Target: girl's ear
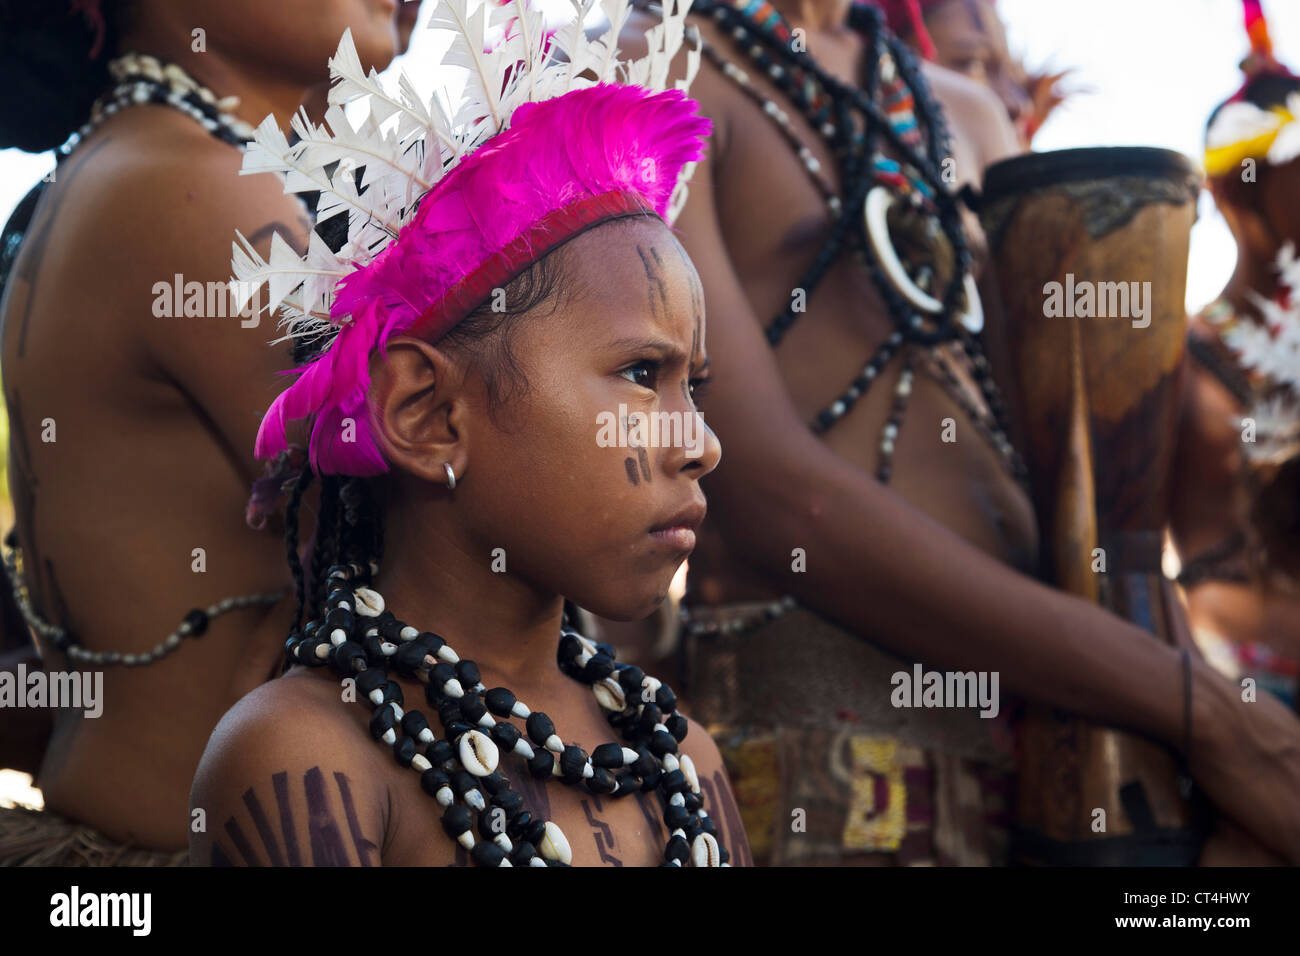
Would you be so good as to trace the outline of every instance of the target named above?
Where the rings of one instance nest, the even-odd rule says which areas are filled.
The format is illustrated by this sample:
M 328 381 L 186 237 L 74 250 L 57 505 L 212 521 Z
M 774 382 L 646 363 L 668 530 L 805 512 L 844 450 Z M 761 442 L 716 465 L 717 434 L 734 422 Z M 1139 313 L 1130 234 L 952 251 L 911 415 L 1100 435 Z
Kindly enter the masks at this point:
M 467 471 L 469 418 L 465 365 L 427 342 L 413 337 L 401 336 L 388 341 L 385 351 L 371 357 L 370 409 L 380 450 L 394 467 L 428 481 L 444 485 L 447 481 L 445 464 L 450 464 L 458 479 Z

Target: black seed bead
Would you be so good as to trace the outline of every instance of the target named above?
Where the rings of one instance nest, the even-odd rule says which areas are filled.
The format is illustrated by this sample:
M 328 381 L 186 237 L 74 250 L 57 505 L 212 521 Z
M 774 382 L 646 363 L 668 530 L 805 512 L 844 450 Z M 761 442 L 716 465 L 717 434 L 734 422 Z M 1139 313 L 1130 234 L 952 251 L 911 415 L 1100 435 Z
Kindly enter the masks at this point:
M 377 666 L 386 666 L 387 658 L 383 653 L 381 640 L 376 634 L 363 638 L 362 645 L 366 654 L 368 662 L 372 665 Z
M 494 795 L 509 788 L 509 780 L 498 770 L 494 770 L 492 773 L 484 777 L 479 778 L 479 782 L 483 789 L 489 794 Z
M 557 860 L 547 859 L 545 861 L 547 867 L 556 868 L 570 868 L 570 865 Z
M 675 694 L 668 685 L 662 684 L 655 695 L 655 702 L 664 713 L 669 714 L 676 710 L 677 702 L 677 698 Z
M 650 751 L 657 757 L 661 758 L 667 754 L 677 752 L 677 741 L 672 734 L 666 731 L 660 730 L 653 733 L 648 743 Z
M 650 703 L 646 703 L 642 709 L 639 724 L 642 729 L 647 733 L 653 732 L 655 725 L 662 722 L 662 712 L 656 704 Z
M 492 796 L 491 801 L 492 806 L 498 807 L 505 811 L 507 819 L 513 819 L 523 808 L 523 797 L 518 793 L 509 789 L 502 789 Z
M 452 723 L 460 721 L 462 716 L 459 704 L 459 701 L 449 698 L 443 697 L 437 705 L 437 710 L 440 720 L 444 727 Z
M 615 649 L 611 644 L 603 642 L 598 642 L 595 646 L 598 653 L 608 656 L 611 660 L 615 660 L 618 657 Z
M 403 736 L 398 738 L 393 748 L 394 755 L 398 763 L 403 767 L 409 767 L 417 751 L 416 743 L 411 737 Z
M 466 771 L 458 769 L 450 772 L 449 777 L 452 788 L 458 797 L 462 797 L 471 790 L 476 789 L 477 787 L 476 779 Z
M 499 867 L 505 856 L 504 851 L 494 843 L 488 840 L 480 840 L 474 844 L 470 852 L 471 859 L 478 865 L 485 867 Z
M 643 778 L 660 770 L 661 766 L 649 749 L 645 747 L 637 747 L 638 758 L 631 766 L 632 772 Z
M 554 755 L 543 748 L 539 748 L 535 752 L 533 757 L 528 762 L 530 774 L 536 779 L 544 779 L 552 776 L 554 764 Z
M 531 860 L 538 855 L 532 844 L 525 842 L 518 842 L 513 846 L 510 856 L 511 862 L 516 866 L 520 866 L 524 867 L 531 866 Z
M 535 819 L 524 829 L 524 837 L 526 841 L 536 846 L 540 844 L 545 836 L 545 821 L 541 819 Z
M 684 775 L 680 769 L 676 769 L 665 773 L 660 783 L 660 788 L 670 794 L 682 792 L 688 789 L 688 785 Z
M 672 736 L 679 742 L 684 741 L 688 733 L 689 728 L 689 724 L 686 718 L 680 714 L 674 713 L 665 720 L 665 725 Z
M 728 863 L 730 860 L 730 854 L 719 842 L 719 859 L 721 863 Z
M 446 808 L 441 818 L 443 828 L 453 839 L 457 839 L 460 835 L 470 830 L 472 826 L 472 820 L 469 812 L 465 807 L 454 804 Z
M 628 796 L 639 790 L 639 780 L 633 773 L 625 771 L 616 775 L 617 790 L 615 792 L 615 797 L 623 797 Z
M 557 662 L 563 671 L 572 666 L 573 660 L 582 652 L 582 646 L 577 637 L 571 634 L 565 634 L 560 640 L 557 652 Z
M 318 653 L 318 648 L 322 646 L 328 646 L 328 642 L 319 638 L 310 638 L 301 642 L 299 646 L 298 657 L 299 662 L 309 667 L 324 666 L 327 662 L 327 658 L 321 658 Z
M 430 729 L 426 718 L 420 711 L 410 710 L 404 712 L 400 722 L 403 733 L 410 738 L 416 738 L 424 731 Z
M 487 691 L 485 695 L 485 701 L 488 709 L 494 716 L 503 718 L 511 716 L 513 708 L 517 700 L 514 694 L 505 687 L 497 687 Z
M 670 861 L 674 859 L 678 860 L 684 864 L 689 856 L 689 847 L 684 837 L 675 834 L 668 842 L 665 851 L 665 859 Z
M 591 760 L 594 766 L 603 768 L 618 769 L 624 767 L 622 748 L 616 743 L 606 743 L 596 747 L 591 756 Z
M 204 610 L 196 608 L 188 612 L 184 618 L 183 623 L 189 626 L 189 637 L 201 637 L 206 631 L 209 623 L 209 616 Z
M 397 719 L 391 707 L 386 705 L 374 711 L 369 722 L 370 730 L 374 738 L 379 739 L 387 732 L 396 728 L 397 724 Z
M 320 626 L 320 622 L 316 620 L 311 620 L 303 627 L 303 638 L 310 638 L 315 636 L 319 630 Z
M 526 720 L 525 728 L 530 740 L 539 747 L 544 747 L 546 740 L 555 733 L 554 724 L 545 713 L 534 710 Z
M 614 660 L 604 653 L 597 653 L 590 658 L 583 669 L 583 677 L 586 682 L 594 683 L 612 674 L 614 670 Z
M 572 784 L 581 781 L 584 777 L 584 772 L 588 759 L 587 753 L 575 745 L 566 745 L 560 756 L 561 779 L 566 783 Z
M 513 751 L 521 736 L 520 730 L 512 724 L 504 721 L 499 721 L 494 724 L 489 732 L 489 736 L 503 752 L 508 753 Z
M 327 578 L 337 578 L 345 581 L 353 579 L 353 571 L 348 565 L 340 564 L 331 565 L 327 570 Z
M 459 743 L 459 738 L 475 728 L 471 725 L 462 721 L 453 721 L 444 725 L 444 731 L 447 737 L 454 742 Z
M 625 665 L 618 670 L 617 677 L 620 685 L 629 696 L 639 694 L 645 675 L 643 669 L 635 665 Z
M 426 747 L 425 754 L 435 768 L 442 768 L 457 757 L 455 749 L 448 740 L 436 740 Z
M 711 817 L 704 817 L 701 822 L 701 828 L 703 832 L 717 838 L 717 829 Z
M 487 713 L 487 709 L 480 696 L 476 693 L 468 693 L 459 700 L 459 708 L 464 721 L 477 726 L 482 717 Z
M 352 611 L 340 606 L 328 611 L 325 616 L 324 627 L 327 632 L 331 632 L 336 629 L 342 629 L 350 638 L 354 625 L 354 616 Z
M 445 772 L 436 767 L 424 771 L 421 775 L 421 786 L 424 791 L 431 796 L 435 796 L 442 787 L 449 785 L 449 780 Z
M 642 776 L 641 784 L 640 788 L 642 792 L 653 792 L 657 787 L 659 782 L 664 772 L 660 769 L 648 775 Z
M 616 786 L 614 775 L 609 770 L 602 767 L 594 768 L 592 779 L 587 781 L 587 786 L 590 791 L 597 794 L 605 794 L 612 793 Z
M 681 827 L 686 834 L 688 842 L 693 842 L 696 837 L 702 832 L 701 822 L 697 815 L 692 814 L 688 814 L 689 820 Z
M 532 814 L 525 810 L 521 810 L 510 819 L 507 828 L 507 834 L 512 840 L 517 841 L 522 839 L 524 834 L 529 830 L 533 821 Z
M 672 829 L 685 828 L 690 818 L 690 812 L 683 807 L 673 805 L 669 804 L 664 812 L 664 819 L 670 830 Z
M 687 810 L 693 812 L 700 809 L 703 805 L 703 801 L 700 795 L 692 792 L 688 791 L 684 793 L 684 805 Z
M 389 680 L 384 683 L 382 687 L 383 698 L 382 699 L 382 704 L 386 704 L 390 702 L 394 702 L 400 707 L 404 706 L 404 696 L 400 686 L 394 681 Z
M 423 647 L 431 655 L 436 656 L 445 644 L 445 640 L 437 634 L 428 631 L 422 633 L 411 643 Z
M 470 660 L 462 659 L 454 665 L 455 672 L 463 687 L 467 690 L 481 682 L 481 674 L 476 664 Z
M 346 641 L 341 644 L 334 646 L 331 651 L 329 659 L 331 667 L 341 677 L 353 677 L 357 675 L 356 664 L 365 660 L 365 652 L 360 645 L 352 641 Z
M 396 644 L 401 643 L 400 633 L 404 626 L 401 622 L 395 619 L 382 620 L 378 626 L 378 632 L 380 637 L 390 643 Z
M 387 674 L 381 668 L 369 668 L 356 676 L 356 686 L 359 693 L 368 698 L 373 691 L 382 687 L 387 681 Z
M 426 650 L 413 641 L 399 645 L 396 653 L 391 660 L 396 670 L 405 675 L 414 675 L 423 664 L 426 654 Z
M 439 690 L 449 681 L 456 679 L 456 673 L 452 666 L 444 662 L 439 662 L 430 672 L 429 685 L 436 685 Z

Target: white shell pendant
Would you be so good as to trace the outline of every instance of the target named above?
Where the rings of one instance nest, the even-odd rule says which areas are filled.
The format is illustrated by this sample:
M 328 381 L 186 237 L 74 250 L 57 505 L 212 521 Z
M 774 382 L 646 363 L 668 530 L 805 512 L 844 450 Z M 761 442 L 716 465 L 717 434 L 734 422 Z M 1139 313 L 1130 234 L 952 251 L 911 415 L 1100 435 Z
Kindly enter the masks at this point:
M 608 677 L 592 685 L 593 692 L 598 702 L 603 709 L 620 714 L 626 707 L 626 700 L 624 692 L 620 684 L 612 678 Z
M 545 833 L 538 848 L 542 856 L 568 865 L 572 864 L 572 852 L 566 837 L 557 825 L 549 820 L 545 822 Z
M 489 775 L 497 768 L 499 760 L 499 750 L 495 743 L 486 735 L 476 730 L 471 730 L 462 737 L 459 746 L 459 758 L 466 771 L 475 777 L 484 777 Z
M 378 592 L 365 587 L 360 587 L 355 590 L 354 595 L 357 615 L 368 617 L 376 617 L 383 613 L 385 606 L 384 600 Z
M 700 785 L 698 775 L 692 759 L 687 754 L 681 754 L 678 761 L 680 769 L 692 793 L 700 794 Z
M 721 862 L 718 844 L 712 836 L 706 833 L 700 833 L 691 845 L 691 865 L 695 867 L 721 867 Z

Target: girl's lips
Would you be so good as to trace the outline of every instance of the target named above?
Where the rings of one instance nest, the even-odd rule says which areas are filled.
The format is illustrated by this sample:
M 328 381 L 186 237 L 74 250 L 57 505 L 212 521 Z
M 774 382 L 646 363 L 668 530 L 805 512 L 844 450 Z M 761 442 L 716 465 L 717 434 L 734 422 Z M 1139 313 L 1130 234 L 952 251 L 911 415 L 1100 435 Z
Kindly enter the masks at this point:
M 649 532 L 652 538 L 674 549 L 688 552 L 694 549 L 696 541 L 696 533 L 694 529 L 686 526 L 675 526 Z

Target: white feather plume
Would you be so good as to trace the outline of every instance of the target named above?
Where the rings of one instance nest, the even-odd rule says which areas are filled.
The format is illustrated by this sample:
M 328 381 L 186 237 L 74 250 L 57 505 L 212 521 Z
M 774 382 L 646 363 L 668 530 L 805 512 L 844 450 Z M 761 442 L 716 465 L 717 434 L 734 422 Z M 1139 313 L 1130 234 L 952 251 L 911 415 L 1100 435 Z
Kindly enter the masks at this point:
M 414 215 L 420 198 L 483 143 L 507 127 L 514 111 L 523 103 L 543 101 L 601 82 L 630 83 L 661 91 L 684 36 L 689 0 L 679 0 L 676 13 L 663 12 L 663 22 L 648 31 L 648 54 L 635 61 L 620 60 L 617 40 L 631 13 L 629 0 L 599 0 L 610 27 L 599 37 L 588 37 L 583 23 L 598 0 L 570 0 L 573 10 L 568 24 L 548 38 L 544 13 L 523 0 L 498 5 L 492 0 L 437 0 L 427 28 L 452 32 L 452 43 L 435 68 L 455 66 L 469 74 L 457 101 L 450 102 L 445 89 L 421 94 L 409 76 L 399 70 L 391 90 L 374 70 L 364 70 L 349 29 L 329 62 L 332 84 L 323 125 L 315 126 L 304 111 L 292 118 L 293 144 L 271 115 L 262 122 L 244 155 L 243 174 L 272 172 L 283 178 L 285 193 L 318 192 L 317 222 L 347 214 L 349 240 L 335 255 L 313 231 L 307 255 L 300 256 L 278 235 L 273 238 L 269 261 L 263 260 L 241 234 L 232 248 L 232 286 L 241 308 L 264 286 L 269 286 L 267 310 L 279 309 L 286 339 L 330 336 L 338 329 L 328 317 L 337 281 L 373 260 Z M 695 164 L 683 170 L 669 210 L 672 221 L 685 199 L 684 184 Z M 699 43 L 688 53 L 686 78 L 674 86 L 687 89 L 699 66 Z M 354 125 L 350 114 L 365 115 Z

